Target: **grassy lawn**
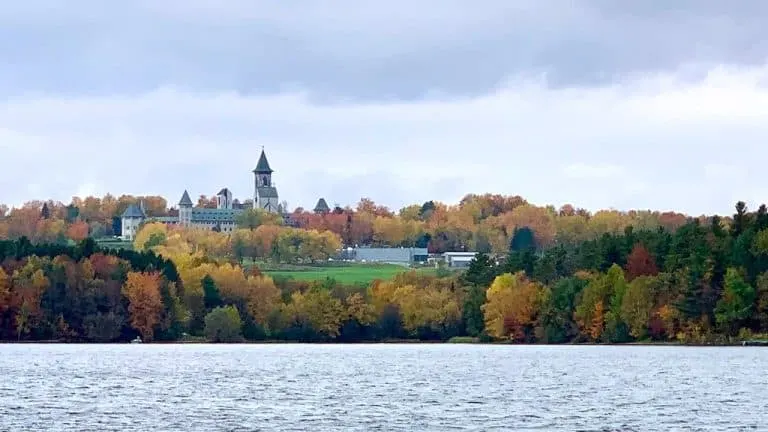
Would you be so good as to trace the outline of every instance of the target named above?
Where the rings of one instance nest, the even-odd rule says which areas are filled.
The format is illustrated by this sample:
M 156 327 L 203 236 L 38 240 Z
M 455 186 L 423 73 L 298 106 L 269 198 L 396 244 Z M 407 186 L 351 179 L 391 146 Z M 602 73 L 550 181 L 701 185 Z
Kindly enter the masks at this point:
M 132 250 L 133 246 L 132 242 L 128 241 L 122 241 L 118 239 L 107 237 L 103 238 L 96 238 L 95 241 L 100 247 L 114 249 L 128 249 Z
M 351 264 L 343 266 L 312 267 L 308 266 L 289 269 L 274 269 L 276 270 L 265 269 L 264 272 L 273 277 L 291 278 L 297 280 L 307 281 L 320 280 L 331 278 L 342 284 L 368 284 L 377 279 L 385 280 L 390 279 L 397 274 L 411 270 L 402 266 L 387 264 Z M 435 268 L 423 268 L 416 270 L 420 272 L 435 273 Z

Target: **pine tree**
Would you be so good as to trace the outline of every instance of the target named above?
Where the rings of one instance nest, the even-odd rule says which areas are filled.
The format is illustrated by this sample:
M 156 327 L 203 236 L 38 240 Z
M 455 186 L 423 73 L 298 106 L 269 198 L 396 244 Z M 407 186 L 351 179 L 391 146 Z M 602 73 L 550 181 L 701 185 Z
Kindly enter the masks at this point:
M 206 309 L 210 310 L 221 305 L 222 303 L 219 291 L 213 279 L 210 275 L 206 275 L 202 280 L 202 285 L 204 296 L 204 304 Z

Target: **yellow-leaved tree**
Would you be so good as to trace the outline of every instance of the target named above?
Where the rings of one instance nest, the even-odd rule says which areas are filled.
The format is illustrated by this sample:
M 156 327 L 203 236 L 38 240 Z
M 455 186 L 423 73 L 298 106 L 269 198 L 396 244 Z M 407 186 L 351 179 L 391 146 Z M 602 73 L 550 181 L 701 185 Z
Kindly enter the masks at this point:
M 533 329 L 540 303 L 546 294 L 545 289 L 539 284 L 528 279 L 522 271 L 514 274 L 508 273 L 497 276 L 489 288 L 486 295 L 486 302 L 482 307 L 487 333 L 494 338 L 520 341 L 529 339 L 533 333 Z
M 415 335 L 421 329 L 428 329 L 435 332 L 440 332 L 446 329 L 457 326 L 460 320 L 461 312 L 456 296 L 447 289 L 434 286 L 429 286 L 421 288 L 411 284 L 398 287 L 394 293 L 392 302 L 397 305 L 402 316 L 404 329 Z
M 353 293 L 348 296 L 345 301 L 348 313 L 350 319 L 357 321 L 361 325 L 366 326 L 375 322 L 377 316 L 373 305 L 367 303 L 364 297 L 359 293 Z
M 239 265 L 224 264 L 214 268 L 209 274 L 213 279 L 219 291 L 221 298 L 224 303 L 235 303 L 246 300 L 248 287 L 246 283 L 247 281 L 242 269 Z
M 145 223 L 136 234 L 133 244 L 135 250 L 140 251 L 148 250 L 165 244 L 168 236 L 168 230 L 165 224 L 157 222 L 152 223 Z
M 32 256 L 22 268 L 15 271 L 12 280 L 12 284 L 17 303 L 19 307 L 15 317 L 17 336 L 20 340 L 23 335 L 28 333 L 39 323 L 42 313 L 40 305 L 43 294 L 50 285 L 50 281 L 45 275 L 43 271 L 44 267 L 50 264 L 50 259 Z
M 638 339 L 642 338 L 646 336 L 651 314 L 653 308 L 652 277 L 646 276 L 641 276 L 632 280 L 629 284 L 627 291 L 623 297 L 621 305 L 621 318 L 628 325 L 631 335 Z
M 270 276 L 263 275 L 257 276 L 249 276 L 247 280 L 247 310 L 256 323 L 266 328 L 270 314 L 277 309 L 281 303 L 281 296 L 279 290 Z
M 294 292 L 289 303 L 284 305 L 281 312 L 284 330 L 290 331 L 292 327 L 301 328 L 308 325 L 317 333 L 329 338 L 334 338 L 339 335 L 340 326 L 347 318 L 347 312 L 340 301 L 330 295 L 329 291 L 321 289 L 312 289 L 304 293 Z

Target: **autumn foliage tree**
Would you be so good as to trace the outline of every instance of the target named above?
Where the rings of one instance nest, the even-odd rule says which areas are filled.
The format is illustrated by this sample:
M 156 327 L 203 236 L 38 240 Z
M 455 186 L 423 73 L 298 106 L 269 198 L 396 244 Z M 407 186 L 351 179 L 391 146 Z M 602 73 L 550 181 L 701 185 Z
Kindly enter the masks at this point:
M 593 341 L 598 341 L 607 338 L 611 335 L 606 334 L 606 325 L 610 322 L 609 317 L 620 312 L 614 308 L 620 305 L 621 301 L 612 301 L 617 294 L 622 294 L 625 284 L 622 270 L 614 264 L 605 275 L 594 275 L 582 293 L 581 300 L 573 313 L 584 336 Z
M 640 339 L 646 336 L 653 306 L 652 278 L 645 276 L 637 276 L 629 284 L 627 291 L 623 297 L 620 307 L 620 313 L 623 320 L 628 324 L 631 335 L 636 338 Z
M 33 257 L 22 267 L 14 272 L 12 277 L 13 295 L 16 307 L 15 321 L 17 337 L 19 340 L 24 335 L 30 332 L 39 322 L 42 317 L 42 312 L 40 302 L 45 291 L 50 285 L 50 281 L 45 275 L 43 267 L 48 261 Z
M 544 293 L 544 288 L 535 282 L 531 281 L 522 273 L 511 274 L 507 273 L 497 277 L 488 289 L 486 303 L 483 307 L 487 331 L 493 337 L 518 341 L 528 340 L 531 336 L 539 306 L 542 301 Z
M 638 243 L 633 248 L 627 258 L 626 272 L 628 280 L 632 280 L 639 276 L 654 276 L 658 274 L 658 270 L 655 261 L 653 257 L 645 246 Z
M 144 340 L 152 340 L 154 333 L 155 326 L 159 324 L 163 307 L 160 291 L 161 277 L 159 273 L 129 272 L 126 277 L 126 281 L 123 287 L 123 295 L 127 298 L 129 303 L 128 310 L 130 314 L 130 325 L 139 332 Z
M 335 338 L 338 334 L 342 323 L 347 317 L 346 312 L 340 300 L 333 298 L 328 291 L 315 289 L 305 293 L 297 292 L 293 293 L 289 302 L 284 305 L 281 311 L 282 324 L 287 332 L 300 340 L 306 340 L 316 335 L 323 339 Z
M 0 267 L 0 318 L 2 315 L 8 308 L 10 299 L 11 291 L 11 279 L 2 267 Z
M 89 231 L 89 226 L 87 222 L 81 221 L 77 221 L 69 226 L 66 233 L 67 237 L 75 242 L 79 242 L 83 240 L 88 237 Z

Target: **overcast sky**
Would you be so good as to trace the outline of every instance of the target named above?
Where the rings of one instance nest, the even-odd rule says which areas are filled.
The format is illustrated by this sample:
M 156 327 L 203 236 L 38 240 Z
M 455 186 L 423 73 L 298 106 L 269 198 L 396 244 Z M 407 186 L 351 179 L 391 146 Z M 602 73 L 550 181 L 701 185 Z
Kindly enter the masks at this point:
M 68 202 L 74 194 L 161 194 L 175 204 L 185 188 L 195 197 L 229 187 L 239 199 L 253 197 L 252 170 L 264 145 L 280 195 L 292 207 L 312 207 L 321 195 L 331 204 L 355 204 L 362 195 L 394 208 L 431 199 L 455 203 L 466 193 L 518 194 L 535 203 L 598 208 L 679 210 L 691 213 L 730 213 L 739 198 L 752 206 L 768 200 L 768 182 L 763 174 L 768 150 L 768 2 L 705 0 L 593 1 L 431 0 L 409 1 L 312 0 L 271 2 L 251 0 L 140 0 L 125 2 L 94 0 L 35 0 L 5 4 L 0 13 L 0 202 L 18 205 L 26 200 L 52 198 Z

